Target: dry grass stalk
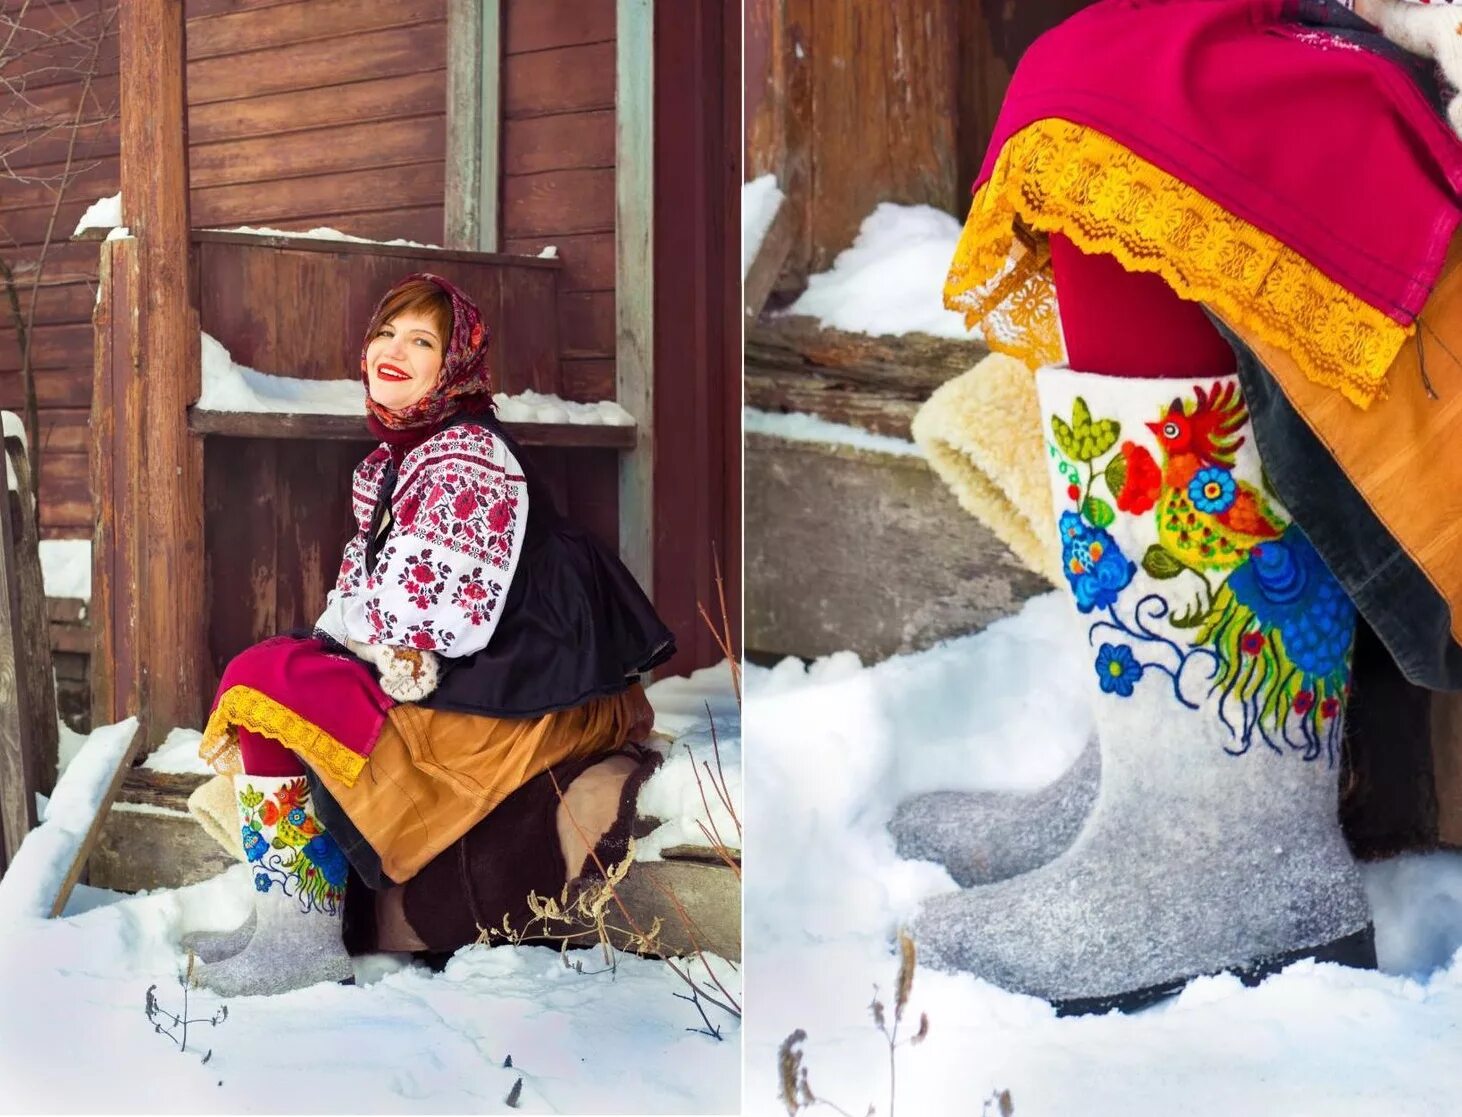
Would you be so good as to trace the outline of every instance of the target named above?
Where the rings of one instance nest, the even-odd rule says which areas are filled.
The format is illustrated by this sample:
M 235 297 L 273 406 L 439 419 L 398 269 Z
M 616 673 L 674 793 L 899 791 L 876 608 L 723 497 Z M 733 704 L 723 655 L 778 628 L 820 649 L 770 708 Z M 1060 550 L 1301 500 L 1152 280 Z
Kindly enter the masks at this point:
M 896 979 L 893 1021 L 889 1026 L 886 1007 L 879 998 L 877 987 L 869 1007 L 874 1025 L 886 1041 L 889 1053 L 889 1084 L 888 1117 L 894 1117 L 896 1100 L 896 1052 L 902 1046 L 917 1046 L 927 1038 L 930 1025 L 927 1013 L 920 1012 L 918 1028 L 914 1035 L 901 1041 L 898 1036 L 900 1023 L 909 1003 L 917 957 L 914 941 L 907 931 L 901 928 L 898 935 L 900 963 Z M 780 1095 L 790 1117 L 815 1106 L 825 1106 L 846 1117 L 851 1117 L 847 1110 L 827 1099 L 814 1094 L 809 1085 L 802 1049 L 807 1036 L 805 1030 L 797 1029 L 784 1040 L 778 1051 Z M 996 1105 L 1000 1117 L 1013 1117 L 1014 1110 L 1009 1091 L 1004 1090 L 994 1094 L 986 1102 L 982 1117 L 990 1117 L 990 1105 Z M 870 1103 L 866 1114 L 872 1117 L 876 1108 Z

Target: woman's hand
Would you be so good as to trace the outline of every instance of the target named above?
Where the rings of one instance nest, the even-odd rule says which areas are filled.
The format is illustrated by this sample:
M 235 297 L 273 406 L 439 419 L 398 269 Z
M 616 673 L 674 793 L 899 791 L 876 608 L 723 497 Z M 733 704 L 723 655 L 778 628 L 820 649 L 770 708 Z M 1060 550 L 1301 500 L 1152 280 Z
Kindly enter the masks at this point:
M 439 680 L 439 660 L 434 652 L 393 646 L 368 644 L 348 638 L 345 645 L 360 658 L 376 667 L 381 687 L 388 696 L 401 703 L 418 702 L 434 692 Z

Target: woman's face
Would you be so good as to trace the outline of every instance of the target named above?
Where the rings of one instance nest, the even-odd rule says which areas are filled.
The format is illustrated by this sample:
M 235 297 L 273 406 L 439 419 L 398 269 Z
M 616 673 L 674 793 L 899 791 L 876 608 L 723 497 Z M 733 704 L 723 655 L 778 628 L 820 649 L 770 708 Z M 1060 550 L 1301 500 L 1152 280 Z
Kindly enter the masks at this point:
M 432 319 L 416 311 L 408 310 L 385 322 L 368 345 L 366 353 L 370 396 L 375 402 L 393 411 L 403 410 L 428 395 L 436 385 L 442 367 L 444 340 L 439 334 Z

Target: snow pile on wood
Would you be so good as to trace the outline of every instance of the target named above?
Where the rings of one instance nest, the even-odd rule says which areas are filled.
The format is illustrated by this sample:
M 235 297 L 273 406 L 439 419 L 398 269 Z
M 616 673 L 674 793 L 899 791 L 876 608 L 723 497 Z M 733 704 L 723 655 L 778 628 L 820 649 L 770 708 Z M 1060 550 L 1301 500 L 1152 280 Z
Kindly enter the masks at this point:
M 39 549 L 45 593 L 48 598 L 70 598 L 89 601 L 91 596 L 92 562 L 92 545 L 90 540 L 39 540 Z
M 736 820 L 743 818 L 740 713 L 732 688 L 728 661 L 683 677 L 665 678 L 651 685 L 646 692 L 655 710 L 655 730 L 664 737 L 653 743 L 667 759 L 641 790 L 638 802 L 639 816 L 664 820 L 655 830 L 636 842 L 637 861 L 661 860 L 662 851 L 681 845 L 708 846 L 707 830 L 731 849 L 740 848 Z
M 778 1047 L 794 1029 L 805 1028 L 804 1063 L 816 1091 L 854 1114 L 888 1102 L 888 1047 L 869 1021 L 869 989 L 889 990 L 898 964 L 890 945 L 897 927 L 909 924 L 922 897 L 954 887 L 942 867 L 898 859 L 885 826 L 896 803 L 908 794 L 940 787 L 1034 788 L 1059 775 L 1091 731 L 1089 656 L 1082 657 L 1069 602 L 1054 592 L 1031 600 L 1021 613 L 974 635 L 864 668 L 851 653 L 747 671 L 748 796 L 754 808 L 747 829 L 746 925 L 749 1025 L 746 1041 L 746 1113 L 780 1117 Z M 1354 1115 L 1452 1113 L 1462 1089 L 1456 1039 L 1462 1024 L 1462 854 L 1441 852 L 1363 866 L 1377 932 L 1380 972 L 1300 962 L 1251 990 L 1229 976 L 1199 979 L 1174 1000 L 1137 1014 L 1057 1019 L 1048 1003 L 999 990 L 973 977 L 917 970 L 905 1020 L 929 1014 L 928 1039 L 897 1054 L 899 1113 L 980 1112 L 979 1100 L 1009 1088 L 1017 1115 L 1081 1114 L 1085 1117 L 1225 1117 L 1237 1113 Z
M 27 835 L 0 881 L 0 924 L 9 924 L 20 918 L 46 918 L 122 758 L 137 732 L 138 724 L 136 717 L 93 731 L 65 769 L 50 797 L 42 823 Z M 16 1002 L 7 994 L 0 1001 L 13 1006 Z
M 122 224 L 122 202 L 120 192 L 93 202 L 82 215 L 72 233 L 73 238 L 89 228 L 102 228 L 111 229 Z
M 360 237 L 344 233 L 330 227 L 318 227 L 307 230 L 289 230 L 266 227 L 241 226 L 226 228 L 211 228 L 206 231 L 251 235 L 323 240 L 387 246 L 438 249 L 443 246 L 404 239 L 380 240 Z
M 942 337 L 977 342 L 980 335 L 965 328 L 963 314 L 944 309 L 942 289 L 961 231 L 961 224 L 948 214 L 928 205 L 906 206 L 883 202 L 864 220 L 853 246 L 836 256 L 832 270 L 809 277 L 807 289 L 786 313 L 818 318 L 824 327 L 872 335 L 895 335 L 916 332 Z
M 922 449 L 911 441 L 868 431 L 862 428 L 832 422 L 802 412 L 774 413 L 748 407 L 744 409 L 744 432 L 780 437 L 788 440 L 847 446 L 870 451 L 901 456 L 924 457 Z
M 240 413 L 299 414 L 364 416 L 365 412 L 365 389 L 360 380 L 353 378 L 319 380 L 282 376 L 261 372 L 235 362 L 225 347 L 205 331 L 201 336 L 202 388 L 197 408 L 201 410 Z M 579 425 L 633 425 L 635 419 L 614 400 L 583 403 L 529 390 L 516 394 L 494 395 L 501 421 L 513 423 L 567 423 Z
M 28 449 L 28 442 L 23 419 L 17 414 L 10 411 L 0 411 L 0 431 L 5 439 L 18 438 L 23 446 Z
M 362 416 L 365 412 L 365 388 L 358 379 L 309 380 L 263 373 L 233 361 L 227 349 L 208 333 L 203 332 L 201 349 L 202 367 L 202 391 L 197 407 L 201 410 L 260 413 L 299 413 Z
M 142 766 L 153 771 L 171 774 L 194 774 L 212 776 L 216 773 L 199 755 L 199 747 L 202 737 L 201 731 L 185 728 L 174 728 L 168 734 L 163 743 L 147 756 Z
M 744 280 L 761 247 L 763 241 L 786 197 L 780 189 L 775 175 L 767 174 L 742 185 L 742 229 L 741 274 Z

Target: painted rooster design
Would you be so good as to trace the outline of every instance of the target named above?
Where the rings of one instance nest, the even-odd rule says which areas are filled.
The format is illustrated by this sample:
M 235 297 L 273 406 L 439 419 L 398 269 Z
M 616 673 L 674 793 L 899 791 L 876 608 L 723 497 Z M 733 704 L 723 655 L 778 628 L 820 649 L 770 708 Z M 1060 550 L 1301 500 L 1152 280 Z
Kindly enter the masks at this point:
M 306 909 L 317 908 L 333 912 L 342 899 L 349 868 L 341 849 L 307 809 L 309 794 L 307 780 L 302 777 L 282 785 L 266 796 L 251 785 L 239 796 L 244 815 L 243 842 L 246 856 L 255 867 L 255 887 L 261 892 L 278 883 L 286 895 L 295 895 Z M 277 856 L 267 857 L 271 850 L 280 851 Z M 267 836 L 268 829 L 274 830 L 272 839 Z
M 1098 463 L 1117 442 L 1121 428 L 1114 419 L 1093 420 L 1085 400 L 1075 399 L 1071 423 L 1055 415 L 1051 425 L 1077 510 L 1061 514 L 1064 563 L 1082 613 L 1104 606 L 1110 619 L 1094 622 L 1092 630 L 1114 630 L 1140 644 L 1162 644 L 1178 653 L 1178 665 L 1142 661 L 1133 645 L 1102 644 L 1096 666 L 1103 689 L 1127 698 L 1146 670 L 1159 670 L 1171 676 L 1176 690 L 1188 659 L 1201 656 L 1211 661 L 1210 694 L 1217 695 L 1219 714 L 1235 733 L 1237 754 L 1260 740 L 1278 751 L 1286 743 L 1309 758 L 1334 755 L 1347 684 L 1354 615 L 1349 600 L 1302 533 L 1258 487 L 1236 475 L 1237 455 L 1249 417 L 1235 381 L 1193 387 L 1190 399 L 1175 398 L 1156 421 L 1144 423 L 1157 443 L 1161 462 L 1142 444 L 1126 440 L 1102 467 Z M 1160 584 L 1190 572 L 1204 583 L 1205 597 L 1196 608 L 1175 612 L 1167 593 L 1145 596 L 1125 618 L 1117 606 L 1137 567 L 1123 555 L 1112 529 L 1121 513 L 1134 517 L 1154 516 L 1157 540 L 1141 558 L 1141 568 Z M 1156 634 L 1141 615 L 1145 605 L 1180 633 L 1190 633 L 1187 647 Z M 1115 510 L 1093 491 L 1103 481 L 1116 502 Z M 1091 588 L 1103 572 L 1108 589 L 1100 595 Z M 1091 561 L 1096 548 L 1104 569 Z

